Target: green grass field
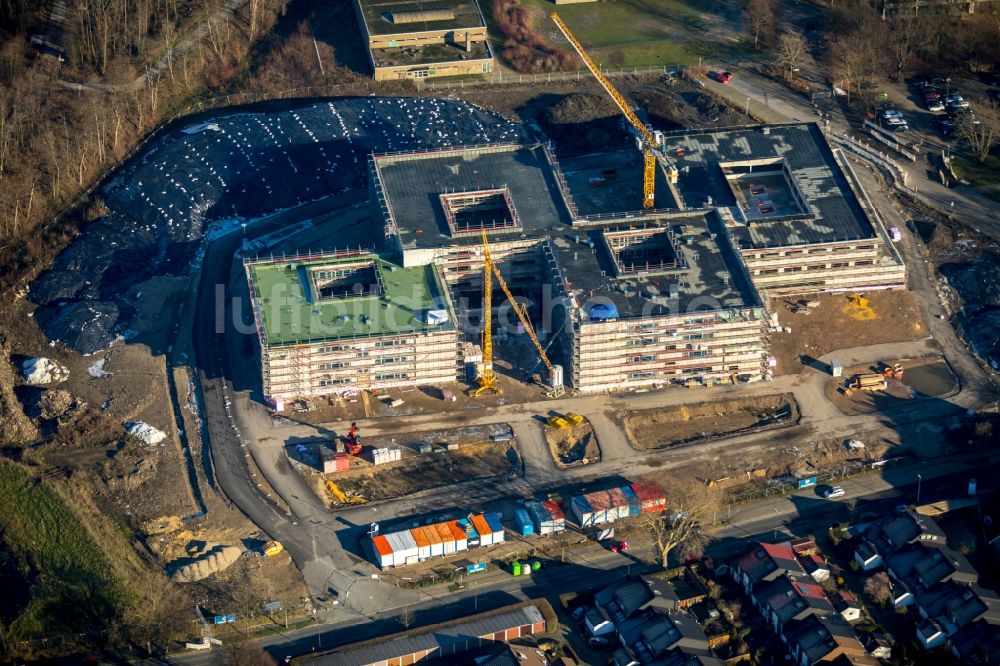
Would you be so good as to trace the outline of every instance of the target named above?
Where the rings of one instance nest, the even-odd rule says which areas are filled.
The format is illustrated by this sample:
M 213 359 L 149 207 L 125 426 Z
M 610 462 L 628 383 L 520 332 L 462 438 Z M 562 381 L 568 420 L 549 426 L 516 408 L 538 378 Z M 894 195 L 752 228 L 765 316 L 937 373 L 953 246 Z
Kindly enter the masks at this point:
M 536 17 L 535 28 L 550 41 L 561 46 L 568 46 L 549 16 L 554 9 L 595 61 L 604 69 L 686 65 L 697 62 L 700 56 L 708 60 L 727 60 L 740 50 L 743 42 L 732 28 L 726 28 L 727 19 L 713 10 L 701 10 L 695 6 L 695 0 L 615 0 L 557 6 L 549 0 L 521 0 L 522 5 L 531 9 Z M 484 1 L 483 7 L 488 9 L 489 3 Z
M 30 598 L 6 599 L 6 603 L 19 606 L 21 610 L 5 629 L 7 640 L 28 640 L 70 632 L 79 633 L 105 627 L 117 616 L 126 595 L 116 578 L 104 553 L 71 510 L 44 482 L 32 479 L 23 469 L 0 462 L 0 535 L 9 551 L 14 555 L 23 574 L 30 582 Z

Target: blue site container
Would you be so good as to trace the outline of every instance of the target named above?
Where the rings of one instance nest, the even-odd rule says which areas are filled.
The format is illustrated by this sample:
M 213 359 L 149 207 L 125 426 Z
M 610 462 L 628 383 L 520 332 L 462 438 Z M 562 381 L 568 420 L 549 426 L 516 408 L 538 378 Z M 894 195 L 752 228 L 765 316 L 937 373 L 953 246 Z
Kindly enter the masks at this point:
M 519 508 L 514 510 L 514 517 L 518 532 L 521 536 L 530 536 L 535 534 L 535 531 L 533 522 L 527 511 Z
M 500 514 L 495 512 L 489 512 L 484 514 L 485 519 L 487 524 L 491 529 L 494 534 L 503 532 L 503 528 Z
M 630 486 L 624 486 L 619 489 L 625 498 L 628 504 L 628 513 L 629 517 L 634 517 L 640 515 L 641 511 L 641 502 Z

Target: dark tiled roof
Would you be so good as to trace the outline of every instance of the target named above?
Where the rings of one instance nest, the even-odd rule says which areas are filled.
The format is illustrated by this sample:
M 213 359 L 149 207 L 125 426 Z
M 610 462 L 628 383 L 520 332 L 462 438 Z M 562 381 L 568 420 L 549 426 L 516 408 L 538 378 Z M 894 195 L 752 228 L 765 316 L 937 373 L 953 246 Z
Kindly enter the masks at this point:
M 904 513 L 896 516 L 881 523 L 880 525 L 882 533 L 893 550 L 897 550 L 906 544 L 914 540 L 921 534 L 921 530 L 912 516 L 908 513 Z
M 541 613 L 536 606 L 526 606 L 517 610 L 440 628 L 430 632 L 394 638 L 389 637 L 383 642 L 352 650 L 348 649 L 317 656 L 307 661 L 311 666 L 353 666 L 382 661 L 424 650 L 431 650 L 466 640 L 469 636 L 484 636 L 504 631 L 514 627 L 545 622 Z
M 957 652 L 962 662 L 971 666 L 991 666 L 1000 665 L 1000 627 L 983 622 L 979 622 L 961 629 L 951 637 L 952 648 Z
M 614 602 L 618 609 L 625 618 L 630 616 L 645 606 L 653 597 L 653 593 L 645 583 L 641 581 L 629 581 L 616 589 L 613 595 Z

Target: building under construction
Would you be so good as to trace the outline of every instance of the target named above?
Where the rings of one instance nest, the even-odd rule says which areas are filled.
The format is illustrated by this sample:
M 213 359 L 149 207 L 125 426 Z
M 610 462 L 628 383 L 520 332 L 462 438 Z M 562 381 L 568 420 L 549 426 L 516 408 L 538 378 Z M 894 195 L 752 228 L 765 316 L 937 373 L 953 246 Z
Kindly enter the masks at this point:
M 371 200 L 382 225 L 377 253 L 247 262 L 262 348 L 265 393 L 275 399 L 370 388 L 439 383 L 466 377 L 466 368 L 481 360 L 478 335 L 483 317 L 492 316 L 496 335 L 517 337 L 525 331 L 507 311 L 506 297 L 492 301 L 488 316 L 483 307 L 483 231 L 488 235 L 491 255 L 512 295 L 525 301 L 539 340 L 569 386 L 579 391 L 621 390 L 646 386 L 757 380 L 769 373 L 765 295 L 903 287 L 905 270 L 880 225 L 861 204 L 851 172 L 813 124 L 665 134 L 664 143 L 680 176 L 656 193 L 658 209 L 644 210 L 630 188 L 604 188 L 597 213 L 592 178 L 582 184 L 578 173 L 564 173 L 547 145 L 495 145 L 370 156 Z M 632 170 L 617 168 L 614 178 L 642 183 L 642 157 L 635 153 Z M 361 301 L 371 311 L 356 315 L 340 311 Z M 576 198 L 589 200 L 582 216 Z

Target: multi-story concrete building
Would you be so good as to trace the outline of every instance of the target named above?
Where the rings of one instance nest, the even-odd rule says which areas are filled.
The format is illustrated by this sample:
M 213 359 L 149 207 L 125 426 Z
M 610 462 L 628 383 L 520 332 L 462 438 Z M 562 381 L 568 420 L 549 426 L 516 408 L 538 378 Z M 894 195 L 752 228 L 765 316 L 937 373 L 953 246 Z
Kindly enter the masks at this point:
M 567 384 L 580 391 L 618 390 L 646 386 L 756 380 L 768 375 L 767 296 L 905 286 L 905 268 L 873 211 L 867 209 L 849 166 L 827 144 L 817 125 L 792 125 L 671 133 L 663 139 L 681 173 L 675 187 L 659 172 L 656 210 L 640 210 L 641 157 L 630 153 L 635 168 L 627 173 L 620 156 L 588 156 L 564 172 L 546 144 L 509 144 L 373 155 L 369 163 L 372 206 L 381 222 L 376 254 L 247 263 L 262 344 L 265 392 L 273 397 L 453 381 L 480 358 L 477 346 L 482 317 L 493 316 L 495 335 L 504 338 L 524 333 L 502 295 L 484 312 L 482 235 L 488 234 L 491 252 L 514 297 L 523 300 L 552 361 L 562 367 Z M 371 315 L 344 320 L 339 308 L 358 298 L 381 313 L 401 313 L 391 326 Z M 530 371 L 537 355 L 528 345 L 519 360 L 522 371 Z M 296 328 L 287 322 L 296 313 L 310 325 Z M 318 323 L 351 323 L 331 333 Z M 610 178 L 621 186 L 604 187 Z M 350 268 L 331 268 L 344 261 Z
M 254 317 L 261 346 L 263 392 L 279 406 L 290 398 L 346 392 L 350 390 L 454 382 L 457 369 L 458 332 L 449 314 L 454 311 L 435 265 L 404 269 L 367 252 L 353 252 L 247 260 L 245 268 L 252 299 Z
M 476 0 L 355 0 L 355 8 L 363 36 L 366 41 L 375 80 L 411 79 L 489 73 L 493 69 L 494 58 L 482 12 Z

